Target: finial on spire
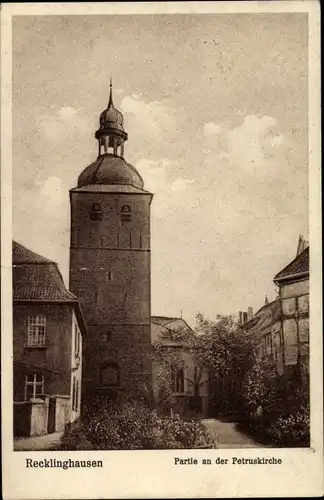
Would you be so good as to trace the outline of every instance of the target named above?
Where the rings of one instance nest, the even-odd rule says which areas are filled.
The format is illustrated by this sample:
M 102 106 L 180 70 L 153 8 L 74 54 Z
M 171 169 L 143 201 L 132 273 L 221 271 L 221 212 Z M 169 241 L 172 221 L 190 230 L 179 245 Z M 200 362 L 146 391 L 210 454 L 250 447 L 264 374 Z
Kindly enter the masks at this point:
M 110 83 L 109 87 L 110 87 L 109 97 L 108 108 L 113 105 L 112 90 L 112 77 L 110 77 Z

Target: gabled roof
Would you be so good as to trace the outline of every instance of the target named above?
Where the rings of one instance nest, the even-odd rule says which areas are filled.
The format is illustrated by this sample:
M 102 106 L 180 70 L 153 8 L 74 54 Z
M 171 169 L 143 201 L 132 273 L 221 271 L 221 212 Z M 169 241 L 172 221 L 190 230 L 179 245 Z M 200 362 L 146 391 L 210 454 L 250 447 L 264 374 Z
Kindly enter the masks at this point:
M 169 324 L 169 323 L 173 323 L 174 321 L 181 320 L 181 318 L 173 317 L 154 316 L 151 317 L 153 323 L 155 323 L 161 326 L 165 326 Z
M 12 254 L 13 276 L 13 300 L 36 300 L 41 301 L 70 302 L 76 302 L 77 298 L 65 287 L 61 274 L 56 263 L 48 259 L 33 252 L 17 242 L 13 241 Z
M 37 263 L 44 264 L 51 263 L 52 261 L 28 249 L 22 245 L 17 242 L 13 241 L 12 252 L 12 260 L 13 264 L 30 264 Z
M 294 277 L 300 277 L 309 275 L 309 247 L 308 247 L 298 255 L 283 269 L 274 277 L 274 282 L 288 280 Z
M 256 332 L 260 333 L 271 325 L 280 318 L 281 310 L 280 302 L 277 300 L 275 300 L 261 307 L 254 315 L 251 320 L 244 324 L 243 329 L 253 333 Z
M 158 340 L 169 346 L 180 347 L 184 341 L 180 339 L 174 338 L 174 335 L 179 334 L 182 332 L 192 332 L 191 328 L 186 322 L 183 318 L 173 317 L 151 316 L 152 323 L 157 326 L 152 328 L 152 340 L 153 342 Z
M 80 305 L 77 297 L 68 290 L 65 285 L 62 276 L 56 263 L 28 249 L 17 242 L 13 241 L 12 249 L 13 287 L 13 301 L 46 303 L 50 302 L 55 303 L 70 303 L 73 307 L 79 323 L 82 333 L 86 333 L 86 326 Z

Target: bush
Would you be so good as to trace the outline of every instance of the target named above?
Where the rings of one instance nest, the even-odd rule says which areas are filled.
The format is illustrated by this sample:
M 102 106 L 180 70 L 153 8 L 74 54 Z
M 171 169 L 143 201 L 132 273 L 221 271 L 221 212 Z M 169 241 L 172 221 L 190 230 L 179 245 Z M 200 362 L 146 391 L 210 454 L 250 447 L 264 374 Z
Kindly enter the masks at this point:
M 67 427 L 61 442 L 61 450 L 79 450 L 83 449 L 104 450 L 112 449 L 117 450 L 128 449 L 180 449 L 189 448 L 216 447 L 215 437 L 211 435 L 202 423 L 198 421 L 183 420 L 177 415 L 170 417 L 162 417 L 152 410 L 140 403 L 134 402 L 126 402 L 122 405 L 117 403 L 111 404 L 85 420 L 77 422 Z
M 93 449 L 92 444 L 86 437 L 86 430 L 84 425 L 79 420 L 72 423 L 66 425 L 64 433 L 61 439 L 61 450 L 67 450 L 82 451 L 89 450 Z
M 249 413 L 248 429 L 255 438 L 260 440 L 267 444 L 283 447 L 310 446 L 309 391 L 309 383 L 308 376 L 301 376 L 296 366 L 281 377 L 277 377 L 272 366 L 263 362 L 258 362 L 254 366 L 245 380 L 245 403 Z M 262 409 L 261 413 L 256 412 L 258 408 Z
M 280 416 L 268 429 L 268 434 L 272 442 L 276 445 L 289 447 L 306 446 L 310 446 L 310 423 L 309 414 L 300 411 L 295 414 L 285 418 Z

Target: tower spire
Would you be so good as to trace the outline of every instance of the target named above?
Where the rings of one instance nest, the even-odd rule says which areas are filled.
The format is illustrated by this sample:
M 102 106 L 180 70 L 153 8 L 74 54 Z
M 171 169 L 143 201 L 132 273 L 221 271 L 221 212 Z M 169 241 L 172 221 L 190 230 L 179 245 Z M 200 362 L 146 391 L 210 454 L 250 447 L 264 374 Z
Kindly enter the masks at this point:
M 108 109 L 111 106 L 113 106 L 112 89 L 112 77 L 110 77 L 110 83 L 109 87 L 110 87 L 109 96 Z
M 109 91 L 109 99 L 107 108 L 100 114 L 99 125 L 99 129 L 96 131 L 95 136 L 98 141 L 98 154 L 100 157 L 102 148 L 104 148 L 104 154 L 108 154 L 108 150 L 112 150 L 112 154 L 123 157 L 124 153 L 124 143 L 127 139 L 127 134 L 124 130 L 123 125 L 123 116 L 121 112 L 115 108 L 113 103 L 112 86 L 112 79 L 110 76 Z

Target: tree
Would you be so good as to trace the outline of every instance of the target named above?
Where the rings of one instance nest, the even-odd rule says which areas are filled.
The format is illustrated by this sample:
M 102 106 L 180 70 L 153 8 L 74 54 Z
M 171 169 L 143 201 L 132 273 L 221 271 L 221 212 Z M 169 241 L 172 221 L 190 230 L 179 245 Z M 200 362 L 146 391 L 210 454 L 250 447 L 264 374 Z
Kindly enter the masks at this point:
M 196 317 L 196 323 L 195 334 L 192 339 L 191 344 L 191 350 L 195 352 L 195 358 L 204 369 L 208 370 L 210 380 L 209 389 L 212 411 L 216 413 L 226 413 L 235 412 L 241 409 L 242 405 L 242 382 L 245 375 L 253 364 L 255 356 L 255 348 L 256 344 L 253 338 L 246 333 L 238 324 L 232 316 L 217 315 L 215 321 L 209 321 L 199 312 Z

